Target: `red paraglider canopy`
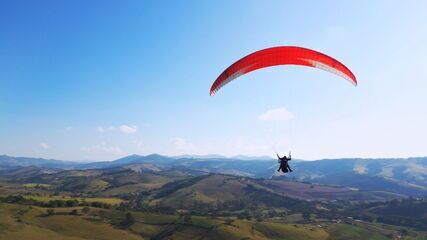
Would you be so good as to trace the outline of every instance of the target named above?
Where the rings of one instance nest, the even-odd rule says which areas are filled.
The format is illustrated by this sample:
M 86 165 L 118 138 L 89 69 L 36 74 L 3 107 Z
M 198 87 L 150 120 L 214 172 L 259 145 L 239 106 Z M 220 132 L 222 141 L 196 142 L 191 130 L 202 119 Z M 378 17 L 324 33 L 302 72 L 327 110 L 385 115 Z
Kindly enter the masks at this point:
M 215 94 L 221 87 L 240 76 L 255 70 L 268 67 L 280 65 L 299 65 L 317 68 L 333 73 L 347 80 L 355 86 L 357 85 L 357 80 L 353 73 L 344 65 L 337 60 L 320 52 L 305 48 L 293 46 L 279 46 L 258 51 L 246 56 L 229 66 L 216 80 L 211 87 L 210 92 L 211 96 Z

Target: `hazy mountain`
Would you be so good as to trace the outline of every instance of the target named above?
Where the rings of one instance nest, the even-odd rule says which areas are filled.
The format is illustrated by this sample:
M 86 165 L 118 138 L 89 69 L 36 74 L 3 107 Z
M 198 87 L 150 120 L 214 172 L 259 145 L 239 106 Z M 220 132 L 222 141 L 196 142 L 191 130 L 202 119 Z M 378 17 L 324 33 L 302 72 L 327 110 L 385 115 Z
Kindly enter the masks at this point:
M 204 159 L 221 158 L 227 158 L 227 157 L 222 155 L 216 154 L 199 155 L 195 155 L 185 154 L 186 155 L 181 155 L 175 156 L 172 158 L 180 159 L 185 158 L 189 158 Z
M 69 161 L 65 161 L 50 159 L 37 158 L 25 157 L 14 157 L 5 155 L 1 155 L 0 158 L 0 168 L 20 167 L 33 166 L 49 167 L 54 168 L 67 168 L 75 166 L 79 164 L 80 163 Z
M 274 159 L 269 156 L 254 156 L 240 155 L 236 155 L 231 157 L 227 157 L 222 155 L 215 154 L 199 155 L 190 155 L 186 154 L 188 155 L 183 155 L 175 156 L 172 158 L 181 159 L 185 158 L 202 159 L 229 159 L 248 160 L 271 160 Z
M 187 155 L 180 157 L 169 157 L 156 154 L 146 155 L 132 155 L 112 161 L 81 163 L 48 159 L 0 156 L 0 168 L 35 166 L 49 168 L 76 169 L 101 169 L 117 167 L 125 167 L 129 169 L 137 169 L 141 171 L 149 169 L 157 171 L 176 169 L 183 173 L 194 175 L 198 175 L 210 173 L 226 174 L 256 178 L 270 178 L 274 177 L 295 179 L 295 180 L 315 183 L 350 187 L 367 190 L 377 191 L 387 189 L 396 193 L 416 196 L 427 195 L 427 158 L 371 159 L 329 159 L 313 161 L 304 161 L 292 160 L 290 164 L 294 171 L 284 176 L 277 173 L 277 160 L 266 157 L 258 157 L 236 156 L 232 158 L 226 158 L 216 155 L 201 156 Z
M 273 160 L 273 158 L 269 156 L 252 156 L 240 155 L 236 155 L 231 157 L 232 159 L 247 160 Z
M 109 161 L 95 162 L 84 164 L 79 165 L 78 167 L 82 169 L 99 168 L 108 168 L 138 163 L 153 163 L 159 165 L 159 166 L 172 164 L 180 160 L 181 159 L 176 159 L 172 157 L 169 157 L 157 154 L 152 154 L 150 155 L 143 156 L 139 155 L 132 155 L 118 159 L 113 161 Z

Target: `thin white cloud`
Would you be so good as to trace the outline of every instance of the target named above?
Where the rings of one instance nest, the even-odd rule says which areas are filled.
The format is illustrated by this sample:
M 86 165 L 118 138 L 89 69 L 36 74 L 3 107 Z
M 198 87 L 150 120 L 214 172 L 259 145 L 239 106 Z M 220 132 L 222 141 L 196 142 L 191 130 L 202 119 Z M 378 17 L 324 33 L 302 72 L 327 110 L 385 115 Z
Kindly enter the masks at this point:
M 133 144 L 139 152 L 142 152 L 146 150 L 143 142 L 139 140 L 136 140 L 132 141 Z
M 174 148 L 177 153 L 183 153 L 187 154 L 188 153 L 194 153 L 194 152 L 196 149 L 195 145 L 192 143 L 183 138 L 176 138 L 173 143 Z
M 122 153 L 122 151 L 119 147 L 115 146 L 110 146 L 105 143 L 106 142 L 101 142 L 101 143 L 94 146 L 92 146 L 88 147 L 84 146 L 79 149 L 83 152 L 85 152 L 91 154 L 103 154 L 105 153 L 117 155 Z
M 120 132 L 127 134 L 132 134 L 137 132 L 137 128 L 138 127 L 134 126 L 121 125 L 119 128 Z
M 137 126 L 134 126 L 122 125 L 118 127 L 112 126 L 107 127 L 97 126 L 95 130 L 100 133 L 111 132 L 115 132 L 117 131 L 126 134 L 131 134 L 136 133 L 138 129 Z
M 116 127 L 112 126 L 108 126 L 110 127 L 106 128 L 106 131 L 116 131 Z
M 294 116 L 293 113 L 290 112 L 284 108 L 279 108 L 275 109 L 272 109 L 265 112 L 258 116 L 258 119 L 262 121 L 286 121 L 290 120 L 295 117 Z
M 41 148 L 45 149 L 49 149 L 51 147 L 47 144 L 42 142 L 42 143 L 39 144 Z

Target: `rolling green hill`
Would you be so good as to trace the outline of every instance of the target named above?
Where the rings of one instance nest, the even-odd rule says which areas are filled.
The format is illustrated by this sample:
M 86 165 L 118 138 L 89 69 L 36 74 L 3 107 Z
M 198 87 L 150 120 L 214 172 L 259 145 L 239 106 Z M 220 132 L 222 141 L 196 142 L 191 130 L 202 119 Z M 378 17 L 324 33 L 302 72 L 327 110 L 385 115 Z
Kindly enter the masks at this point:
M 295 224 L 283 223 L 274 219 L 262 221 L 246 220 L 241 220 L 233 218 L 212 218 L 197 216 L 167 215 L 155 213 L 137 212 L 131 212 L 133 222 L 125 227 L 122 224 L 126 216 L 126 212 L 114 210 L 91 208 L 84 210 L 80 208 L 71 208 L 76 210 L 76 214 L 70 214 L 70 209 L 57 209 L 47 216 L 45 208 L 18 205 L 14 204 L 0 204 L 0 239 L 67 239 L 71 240 L 94 239 L 173 239 L 177 240 L 200 239 L 210 240 L 217 239 L 227 240 L 244 239 L 255 239 L 259 240 L 268 239 L 325 239 L 332 239 L 336 240 L 345 239 L 389 239 L 399 235 L 399 229 L 386 225 L 367 225 L 363 223 L 350 224 L 336 223 L 308 224 Z M 401 239 L 422 239 L 426 237 L 425 233 L 409 231 Z
M 293 202 L 293 199 L 316 200 L 326 200 L 330 201 L 338 199 L 353 200 L 384 200 L 396 198 L 401 198 L 401 196 L 385 192 L 366 192 L 354 190 L 347 188 L 316 185 L 298 182 L 279 180 L 269 180 L 246 178 L 227 175 L 211 174 L 178 181 L 172 182 L 155 191 L 154 199 L 153 203 L 159 204 L 176 208 L 188 208 L 198 203 L 212 204 L 218 202 L 240 201 L 252 205 L 254 200 L 258 204 L 271 205 L 276 203 L 281 206 L 286 204 L 277 202 Z
M 46 235 L 50 239 L 108 239 L 112 236 L 122 239 L 265 239 L 352 239 L 389 239 L 398 236 L 421 238 L 425 232 L 420 232 L 425 226 L 425 199 L 405 198 L 405 196 L 385 191 L 367 191 L 344 187 L 294 181 L 281 178 L 265 179 L 219 174 L 203 174 L 197 171 L 193 176 L 188 170 L 177 168 L 166 169 L 155 168 L 150 164 L 133 164 L 125 166 L 105 169 L 71 170 L 61 170 L 36 167 L 23 167 L 0 172 L 0 202 L 1 214 L 5 216 L 0 224 L 0 238 L 23 239 L 31 233 L 35 239 Z M 112 231 L 108 236 L 90 235 Z M 131 213 L 132 217 L 127 220 L 126 212 Z M 82 228 L 77 234 L 74 228 Z M 96 229 L 89 234 L 91 228 Z
M 42 190 L 48 189 L 46 186 L 52 191 L 74 194 L 96 195 L 105 196 L 116 196 L 131 192 L 146 191 L 158 188 L 169 182 L 182 177 L 182 176 L 171 174 L 162 175 L 161 173 L 140 171 L 140 168 L 136 171 L 131 169 L 124 168 L 89 170 L 65 170 L 57 171 L 47 170 L 43 168 L 35 167 L 26 167 L 7 171 L 0 171 L 0 181 L 6 182 L 4 189 L 8 187 L 13 192 L 10 186 L 15 184 L 13 190 L 17 193 L 31 192 L 44 194 Z
M 277 177 L 295 179 L 300 181 L 356 188 L 369 191 L 385 191 L 407 196 L 423 196 L 427 194 L 427 158 L 369 159 L 354 158 L 350 159 L 328 159 L 313 161 L 292 160 L 291 165 L 295 171 L 285 176 L 277 176 L 275 169 L 277 162 L 270 158 L 256 158 L 244 156 L 239 156 L 228 158 L 213 155 L 207 156 L 191 156 L 169 157 L 155 154 L 145 156 L 133 155 L 112 161 L 81 163 L 34 158 L 25 158 L 6 156 L 0 156 L 0 175 L 19 170 L 23 178 L 28 180 L 27 175 L 35 175 L 42 167 L 42 171 L 58 171 L 58 169 L 102 169 L 119 168 L 132 170 L 136 172 L 155 172 L 177 170 L 185 174 L 198 175 L 210 173 L 227 174 L 257 178 L 266 178 Z M 23 167 L 30 167 L 25 170 L 19 169 Z

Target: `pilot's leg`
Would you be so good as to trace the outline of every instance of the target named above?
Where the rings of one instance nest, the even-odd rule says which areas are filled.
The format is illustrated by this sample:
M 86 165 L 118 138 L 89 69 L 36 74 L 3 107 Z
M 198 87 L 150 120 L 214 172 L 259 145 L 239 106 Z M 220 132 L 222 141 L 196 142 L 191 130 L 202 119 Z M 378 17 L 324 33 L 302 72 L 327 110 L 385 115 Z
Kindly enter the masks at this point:
M 288 171 L 289 170 L 285 167 L 282 167 L 282 171 L 283 173 L 287 173 Z

